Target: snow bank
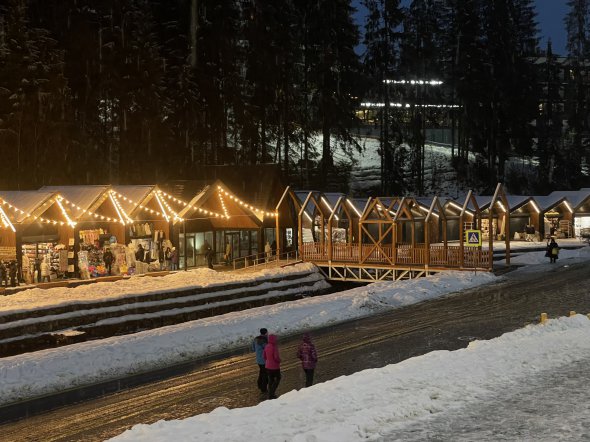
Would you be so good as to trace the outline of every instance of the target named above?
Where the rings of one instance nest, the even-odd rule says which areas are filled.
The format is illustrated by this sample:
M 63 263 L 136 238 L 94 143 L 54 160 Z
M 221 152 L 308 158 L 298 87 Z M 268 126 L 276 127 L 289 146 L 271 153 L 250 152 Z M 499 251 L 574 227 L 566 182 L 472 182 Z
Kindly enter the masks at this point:
M 254 332 L 263 324 L 272 332 L 284 335 L 321 327 L 335 323 L 367 316 L 445 295 L 454 292 L 495 281 L 496 277 L 491 273 L 447 272 L 424 278 L 393 282 L 380 282 L 342 292 L 252 309 L 170 326 L 134 334 L 81 343 L 59 348 L 24 354 L 0 359 L 0 405 L 55 392 L 68 388 L 85 385 L 183 362 L 202 356 L 248 345 Z M 309 270 L 306 264 L 296 268 Z
M 500 385 L 508 387 L 518 383 L 527 383 L 537 374 L 590 358 L 590 321 L 586 316 L 578 315 L 571 318 L 562 318 L 548 321 L 545 325 L 530 326 L 488 341 L 474 341 L 465 349 L 454 351 L 436 351 L 379 369 L 367 370 L 283 395 L 278 400 L 266 401 L 254 407 L 229 410 L 223 406 L 211 412 L 183 420 L 161 421 L 151 425 L 138 425 L 110 441 L 122 442 L 133 441 L 151 442 L 172 440 L 195 441 L 293 441 L 300 442 L 384 440 L 395 431 L 412 424 L 448 413 L 488 399 Z
M 271 278 L 277 278 L 313 272 L 317 272 L 317 268 L 312 264 L 306 262 L 295 266 L 268 268 L 255 273 L 239 272 L 217 272 L 206 267 L 188 271 L 181 271 L 160 277 L 136 276 L 112 282 L 99 282 L 71 288 L 62 287 L 47 289 L 34 288 L 22 291 L 12 295 L 0 297 L 0 315 L 19 312 L 37 308 L 46 308 L 75 303 L 87 303 L 157 293 L 167 293 L 205 287 L 212 287 L 241 282 L 246 283 L 261 281 Z

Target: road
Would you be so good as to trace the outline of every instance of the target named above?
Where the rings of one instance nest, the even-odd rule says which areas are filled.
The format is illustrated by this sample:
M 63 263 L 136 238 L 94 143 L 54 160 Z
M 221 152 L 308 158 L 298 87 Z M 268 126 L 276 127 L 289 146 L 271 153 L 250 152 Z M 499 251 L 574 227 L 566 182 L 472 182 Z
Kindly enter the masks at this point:
M 590 313 L 590 264 L 578 264 L 567 266 L 548 267 L 545 273 L 512 272 L 505 275 L 505 279 L 495 284 L 425 302 L 377 316 L 329 327 L 312 333 L 321 359 L 315 374 L 317 383 L 368 368 L 380 367 L 435 350 L 464 348 L 473 339 L 489 339 L 537 321 L 541 312 L 547 312 L 549 317 L 564 316 L 572 310 L 582 313 Z M 101 441 L 118 434 L 138 423 L 152 423 L 162 419 L 179 419 L 210 411 L 219 406 L 231 408 L 256 405 L 261 399 L 256 388 L 257 367 L 252 354 L 245 349 L 228 357 L 203 363 L 191 372 L 43 414 L 0 426 L 0 441 Z M 303 373 L 294 355 L 300 336 L 280 338 L 283 379 L 277 393 L 284 393 L 305 384 Z

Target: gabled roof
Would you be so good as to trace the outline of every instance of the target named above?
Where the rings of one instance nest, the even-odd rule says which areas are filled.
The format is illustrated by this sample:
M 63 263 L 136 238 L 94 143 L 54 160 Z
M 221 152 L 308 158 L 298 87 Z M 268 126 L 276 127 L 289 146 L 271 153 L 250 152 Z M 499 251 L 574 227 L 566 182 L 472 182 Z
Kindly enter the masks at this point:
M 532 200 L 534 200 L 534 198 L 530 196 L 517 195 L 513 195 L 510 194 L 505 196 L 508 200 L 510 207 L 510 211 L 512 212 L 519 209 L 520 208 L 525 205 Z
M 119 202 L 127 214 L 131 214 L 136 208 L 136 204 L 143 204 L 145 199 L 156 189 L 156 185 L 115 185 L 110 188 L 115 192 L 123 196 L 123 198 L 118 198 Z
M 566 197 L 562 195 L 556 195 L 558 194 L 552 195 L 551 194 L 546 196 L 534 196 L 533 198 L 537 203 L 541 211 L 547 211 L 553 208 L 561 203 Z
M 103 198 L 105 193 L 109 190 L 110 186 L 106 185 L 82 185 L 78 186 L 45 186 L 40 189 L 41 191 L 57 193 L 64 198 L 84 210 L 91 210 L 96 203 Z M 84 214 L 79 211 L 73 213 L 73 219 L 78 219 Z
M 575 208 L 581 204 L 588 198 L 590 197 L 590 189 L 584 190 L 586 189 L 582 189 L 575 191 L 555 191 L 548 195 L 558 198 L 566 198 L 572 209 Z
M 51 199 L 55 196 L 55 192 L 45 191 L 0 191 L 0 198 L 7 203 L 4 207 L 4 210 L 6 214 L 13 223 L 21 223 L 27 218 L 29 214 L 33 214 L 41 208 L 45 203 L 49 207 L 53 202 Z M 7 205 L 9 204 L 18 210 L 10 210 Z

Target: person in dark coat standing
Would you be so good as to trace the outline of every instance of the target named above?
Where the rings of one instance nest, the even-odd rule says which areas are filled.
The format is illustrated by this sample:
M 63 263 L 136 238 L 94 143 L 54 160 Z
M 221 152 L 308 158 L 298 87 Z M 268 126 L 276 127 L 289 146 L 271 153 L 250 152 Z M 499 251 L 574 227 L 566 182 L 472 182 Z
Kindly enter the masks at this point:
M 105 264 L 105 266 L 108 272 L 108 275 L 111 275 L 112 265 L 114 257 L 110 249 L 108 248 L 107 247 L 103 255 L 103 260 Z
M 547 245 L 547 251 L 545 256 L 549 257 L 550 259 L 550 263 L 555 263 L 558 258 L 559 248 L 558 244 L 557 243 L 553 237 L 552 237 L 550 241 Z
M 252 349 L 256 355 L 256 361 L 259 367 L 259 373 L 257 383 L 259 390 L 264 394 L 268 392 L 268 377 L 265 366 L 265 361 L 263 353 L 266 346 L 268 342 L 267 329 L 262 327 L 260 330 L 260 335 L 255 338 L 252 344 Z
M 135 254 L 135 259 L 138 261 L 143 262 L 145 258 L 145 252 L 143 247 L 140 243 Z
M 17 278 L 18 272 L 18 266 L 16 261 L 12 261 L 10 264 L 9 268 L 9 272 L 11 287 L 16 287 L 18 284 Z
M 37 274 L 37 282 L 40 283 L 41 283 L 41 277 L 42 279 L 41 270 L 41 260 L 38 258 L 36 258 L 34 262 L 34 267 Z
M 281 379 L 280 364 L 281 360 L 277 343 L 277 336 L 271 334 L 268 338 L 268 342 L 264 349 L 263 353 L 265 362 L 265 366 L 268 376 L 268 387 L 269 399 L 277 399 L 276 392 Z
M 312 343 L 310 334 L 306 332 L 303 336 L 303 340 L 299 346 L 297 353 L 297 357 L 301 360 L 303 369 L 306 376 L 306 380 L 305 387 L 309 387 L 313 384 L 314 372 L 318 359 L 316 349 L 314 344 Z
M 4 285 L 4 286 L 8 287 L 8 269 L 2 261 L 0 261 L 0 287 Z

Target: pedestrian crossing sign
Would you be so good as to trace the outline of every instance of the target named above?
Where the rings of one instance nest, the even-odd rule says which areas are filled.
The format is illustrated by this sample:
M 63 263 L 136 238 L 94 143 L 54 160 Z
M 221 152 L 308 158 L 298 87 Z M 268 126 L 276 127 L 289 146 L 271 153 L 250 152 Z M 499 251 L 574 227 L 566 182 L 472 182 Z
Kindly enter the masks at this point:
M 466 238 L 466 245 L 469 246 L 477 247 L 482 245 L 482 243 L 481 230 L 466 230 L 465 234 Z

